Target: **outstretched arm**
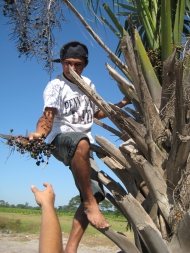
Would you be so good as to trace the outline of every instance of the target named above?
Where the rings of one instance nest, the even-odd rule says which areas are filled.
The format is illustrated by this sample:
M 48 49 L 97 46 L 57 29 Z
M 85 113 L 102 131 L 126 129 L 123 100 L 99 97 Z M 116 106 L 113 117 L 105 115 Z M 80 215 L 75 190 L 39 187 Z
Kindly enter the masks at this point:
M 128 100 L 126 99 L 128 98 L 124 97 L 123 100 L 116 104 L 115 105 L 119 107 L 120 108 L 121 108 L 127 105 L 127 104 L 131 104 L 132 103 Z M 106 117 L 105 113 L 101 110 L 97 111 L 94 115 L 95 118 L 99 120 L 100 119 L 102 119 Z
M 39 191 L 33 184 L 31 187 L 32 192 L 34 193 L 37 204 L 41 206 L 42 210 L 41 229 L 40 234 L 39 249 L 39 253 L 62 253 L 64 252 L 62 242 L 62 237 L 60 225 L 58 218 L 55 211 L 54 206 L 55 195 L 52 186 L 48 183 L 44 183 L 43 185 L 47 188 L 43 191 Z
M 43 113 L 43 114 L 38 121 L 37 124 L 36 132 L 33 132 L 29 134 L 29 139 L 38 139 L 42 137 L 42 134 L 44 137 L 48 137 L 47 136 L 51 131 L 53 123 L 53 119 L 54 119 L 56 112 L 57 114 L 57 109 L 55 108 L 46 107 Z

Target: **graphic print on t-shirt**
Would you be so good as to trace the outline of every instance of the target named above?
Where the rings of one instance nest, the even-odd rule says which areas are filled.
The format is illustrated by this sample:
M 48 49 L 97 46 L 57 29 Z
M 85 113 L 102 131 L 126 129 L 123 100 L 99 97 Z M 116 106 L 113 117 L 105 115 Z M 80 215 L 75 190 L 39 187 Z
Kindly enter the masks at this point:
M 83 95 L 83 96 L 79 94 L 79 96 L 72 98 L 64 102 L 64 107 L 63 114 L 69 116 L 72 114 L 71 124 L 87 124 L 92 122 L 93 120 L 93 116 L 92 103 L 89 99 L 89 98 Z

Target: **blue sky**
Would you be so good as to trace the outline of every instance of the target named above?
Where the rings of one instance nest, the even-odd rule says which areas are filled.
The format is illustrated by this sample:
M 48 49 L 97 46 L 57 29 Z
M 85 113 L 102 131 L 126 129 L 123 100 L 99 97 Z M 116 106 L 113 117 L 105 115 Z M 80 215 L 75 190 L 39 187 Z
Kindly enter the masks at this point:
M 43 104 L 43 91 L 50 78 L 50 77 L 43 68 L 43 64 L 37 62 L 35 58 L 26 60 L 25 57 L 18 58 L 18 53 L 15 49 L 14 41 L 10 41 L 8 36 L 11 32 L 10 27 L 4 24 L 8 21 L 0 14 L 0 25 L 1 39 L 0 43 L 1 55 L 0 59 L 1 79 L 0 88 L 1 92 L 0 107 L 1 122 L 0 127 L 0 133 L 9 134 L 10 129 L 13 129 L 15 135 L 20 134 L 24 134 L 35 131 L 37 121 L 42 114 Z M 10 151 L 8 146 L 4 144 L 4 140 L 0 138 L 0 173 L 1 177 L 0 190 L 0 200 L 6 201 L 10 204 L 24 204 L 27 202 L 33 206 L 37 206 L 30 188 L 31 183 L 35 185 L 40 189 L 43 189 L 42 182 L 50 182 L 53 186 L 56 196 L 55 206 L 66 205 L 70 199 L 79 193 L 75 186 L 70 170 L 52 156 L 48 165 L 43 171 L 41 166 L 36 166 L 34 159 L 30 159 L 26 155 L 22 156 L 16 151 L 9 156 Z M 78 19 L 71 13 L 65 10 L 64 13 L 69 22 L 63 24 L 61 33 L 56 35 L 60 46 L 72 40 L 77 40 L 82 42 L 88 46 L 89 52 L 89 64 L 83 73 L 83 75 L 91 79 L 95 85 L 98 93 L 106 102 L 116 103 L 120 101 L 123 97 L 119 90 L 115 81 L 110 77 L 108 72 L 105 67 L 106 62 L 113 66 L 109 60 L 108 55 L 88 33 Z M 117 39 L 112 33 L 107 30 L 107 35 L 103 28 L 99 25 L 97 32 L 107 46 L 114 52 L 118 42 Z M 118 147 L 121 142 L 109 132 L 94 124 L 92 131 L 93 136 L 96 134 L 104 137 L 113 143 Z M 118 181 L 117 177 L 96 157 L 99 168 Z M 56 77 L 61 71 L 61 66 L 57 63 L 57 70 L 52 74 L 52 78 Z M 108 119 L 104 119 L 103 122 L 113 126 Z

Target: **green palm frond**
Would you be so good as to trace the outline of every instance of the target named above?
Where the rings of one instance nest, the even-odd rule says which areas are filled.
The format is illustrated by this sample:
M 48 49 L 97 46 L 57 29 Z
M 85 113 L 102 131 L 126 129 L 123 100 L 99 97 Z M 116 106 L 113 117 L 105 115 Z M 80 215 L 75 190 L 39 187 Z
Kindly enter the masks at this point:
M 161 38 L 162 59 L 162 61 L 164 61 L 171 55 L 172 51 L 172 21 L 171 16 L 172 18 L 171 4 L 171 0 L 161 0 Z
M 124 29 L 123 27 L 116 16 L 112 11 L 107 4 L 105 4 L 103 5 L 104 9 L 108 15 L 115 26 L 123 37 L 124 34 Z
M 120 44 L 121 46 L 121 40 L 120 40 L 115 51 L 115 53 L 119 58 L 121 54 Z
M 129 4 L 115 4 L 117 5 L 128 11 L 122 12 L 118 12 L 118 16 L 126 16 L 125 13 L 129 13 L 128 10 L 132 11 L 132 17 L 133 23 L 138 21 L 138 27 L 142 25 L 144 26 L 144 30 L 146 31 L 146 39 L 148 40 L 149 46 L 152 49 L 156 49 L 159 47 L 157 31 L 156 15 L 157 7 L 155 7 L 157 1 L 153 1 L 151 11 L 153 12 L 150 12 L 149 8 L 148 1 L 144 0 L 137 0 L 136 2 L 135 0 L 134 6 L 132 6 Z
M 177 4 L 176 14 L 175 17 L 173 33 L 173 42 L 175 46 L 177 46 L 181 45 L 183 29 L 184 25 L 184 21 L 185 5 L 185 1 L 183 0 L 179 0 Z
M 151 94 L 152 98 L 154 102 L 158 107 L 159 109 L 159 101 L 158 103 L 161 93 L 161 87 L 157 77 L 150 61 L 148 56 L 141 39 L 137 30 L 135 30 L 135 38 L 137 50 L 140 58 L 142 70 L 143 73 L 148 87 Z
M 134 5 L 129 4 L 115 3 L 115 6 L 118 6 L 129 11 L 136 12 L 137 12 L 136 2 L 135 4 L 134 2 Z
M 117 13 L 117 16 L 123 16 L 134 15 L 132 16 L 136 18 L 137 20 L 139 16 L 139 15 L 134 12 L 128 11 L 124 12 L 121 12 Z
M 101 15 L 101 20 L 105 23 L 116 36 L 120 39 L 122 38 L 122 36 L 109 22 L 102 16 Z

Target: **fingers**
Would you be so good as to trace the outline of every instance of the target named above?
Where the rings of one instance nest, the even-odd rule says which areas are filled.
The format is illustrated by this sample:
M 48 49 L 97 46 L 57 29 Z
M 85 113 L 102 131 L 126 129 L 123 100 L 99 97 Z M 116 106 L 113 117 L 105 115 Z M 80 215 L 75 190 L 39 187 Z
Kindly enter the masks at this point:
M 52 205 L 52 206 L 54 205 L 55 197 L 54 191 L 51 184 L 47 183 L 43 183 L 43 185 L 45 188 L 46 189 L 42 190 L 41 191 L 36 188 L 36 186 L 32 185 L 30 187 L 32 192 L 34 193 L 35 197 L 36 203 L 43 208 L 45 206 L 48 204 Z
M 34 133 L 30 133 L 29 136 L 29 140 L 32 140 L 34 137 Z
M 124 96 L 123 101 L 125 101 L 126 104 L 131 104 L 130 100 L 129 100 L 125 97 Z
M 37 186 L 31 185 L 30 187 L 33 193 L 35 194 L 38 190 L 36 187 Z M 47 188 L 52 188 L 52 185 L 49 183 L 43 183 L 43 186 Z
M 35 132 L 33 132 L 29 134 L 29 140 L 38 139 L 40 139 L 42 136 L 42 134 Z
M 30 187 L 33 193 L 35 194 L 38 190 L 36 187 L 37 186 L 31 185 Z
M 43 186 L 47 188 L 52 188 L 52 185 L 49 183 L 43 183 Z
M 43 182 L 43 186 L 46 187 L 50 185 L 51 187 L 51 184 L 45 182 L 44 184 Z

